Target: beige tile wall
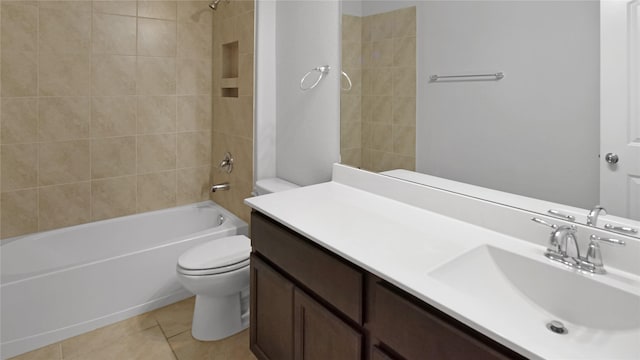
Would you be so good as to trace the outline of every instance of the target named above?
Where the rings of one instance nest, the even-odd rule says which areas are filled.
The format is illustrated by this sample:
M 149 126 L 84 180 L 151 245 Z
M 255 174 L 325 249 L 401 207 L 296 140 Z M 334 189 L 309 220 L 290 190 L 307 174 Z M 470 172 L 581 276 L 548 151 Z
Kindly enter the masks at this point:
M 357 19 L 350 16 L 343 16 L 343 65 L 345 69 L 357 65 L 357 49 L 345 48 L 345 46 L 356 47 L 355 39 L 359 29 L 361 37 L 361 102 L 359 110 L 352 97 L 357 96 L 357 88 L 352 94 L 343 92 L 341 98 L 341 153 L 344 163 L 374 171 L 382 171 L 397 168 L 415 170 L 415 162 L 416 52 L 416 29 L 415 6 L 403 9 L 360 18 L 360 30 L 355 24 Z M 357 130 L 358 114 L 360 117 L 361 129 Z M 361 156 L 358 160 L 357 148 L 361 148 Z M 356 138 L 359 130 L 361 135 L 360 141 Z M 357 77 L 358 71 L 352 70 Z
M 340 133 L 341 139 L 340 145 L 341 163 L 356 167 L 362 167 L 362 110 L 361 106 L 362 102 L 362 17 L 342 15 L 342 69 L 350 78 L 352 82 L 352 87 L 350 90 L 342 90 L 341 93 L 340 115 L 341 123 Z M 348 81 L 343 77 L 341 87 L 344 89 L 348 88 Z
M 211 161 L 211 111 L 212 14 L 205 1 L 2 1 L 0 20 L 0 211 L 0 237 L 7 237 L 199 201 L 207 199 Z
M 212 156 L 211 175 L 212 183 L 230 182 L 231 190 L 211 193 L 211 199 L 248 222 L 250 214 L 249 208 L 242 201 L 251 195 L 253 176 L 253 72 L 254 6 L 253 1 L 241 1 L 235 0 L 228 3 L 223 3 L 219 10 L 214 13 L 214 22 L 213 39 L 214 45 L 213 68 L 213 103 Z M 222 81 L 222 70 L 223 66 L 222 45 L 238 40 L 238 79 Z M 217 168 L 227 150 L 234 156 L 234 169 L 230 175 Z M 235 81 L 238 85 L 238 97 L 222 97 L 221 85 Z

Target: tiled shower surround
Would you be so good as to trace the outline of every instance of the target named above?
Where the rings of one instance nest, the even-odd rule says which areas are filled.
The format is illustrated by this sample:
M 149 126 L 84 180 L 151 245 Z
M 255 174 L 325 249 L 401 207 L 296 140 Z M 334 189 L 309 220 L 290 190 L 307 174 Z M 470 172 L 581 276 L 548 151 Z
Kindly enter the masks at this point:
M 414 6 L 402 9 L 363 17 L 342 15 L 342 54 L 343 70 L 351 76 L 353 83 L 353 89 L 341 92 L 341 152 L 343 163 L 373 171 L 382 171 L 396 168 L 415 169 L 416 49 L 416 10 Z
M 227 133 L 235 137 L 251 142 L 252 130 L 236 125 L 236 119 L 214 124 L 224 128 L 213 130 L 212 107 L 220 107 L 216 100 L 212 77 L 221 76 L 214 60 L 214 16 L 205 1 L 2 1 L 1 6 L 0 165 L 1 213 L 0 234 L 3 238 L 205 200 L 209 198 L 208 189 L 221 157 L 212 152 L 212 133 Z M 217 13 L 232 17 L 253 14 L 253 2 L 237 0 L 221 6 Z M 253 46 L 253 18 L 241 24 L 236 23 L 231 38 L 251 32 L 251 50 Z M 248 158 L 240 155 L 242 163 L 235 169 L 251 168 L 251 147 Z M 242 211 L 241 206 L 219 202 L 236 213 Z M 251 184 L 251 171 L 242 174 L 244 182 Z M 241 87 L 243 95 L 253 91 Z

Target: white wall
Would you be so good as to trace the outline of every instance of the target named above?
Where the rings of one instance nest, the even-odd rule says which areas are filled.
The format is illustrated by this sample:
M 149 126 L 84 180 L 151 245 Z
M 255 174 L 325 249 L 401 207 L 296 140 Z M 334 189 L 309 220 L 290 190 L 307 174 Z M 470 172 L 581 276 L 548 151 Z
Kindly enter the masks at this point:
M 254 172 L 253 185 L 259 179 L 276 177 L 276 98 L 277 94 L 275 86 L 277 78 L 275 69 L 277 61 L 275 49 L 276 45 L 276 1 L 256 1 L 254 34 L 255 48 L 255 58 L 254 71 L 255 75 L 254 96 Z
M 332 164 L 339 161 L 339 130 L 340 8 L 339 0 L 290 0 L 284 1 L 258 0 L 256 8 L 256 75 L 255 150 L 255 180 L 277 177 L 299 185 L 309 185 L 330 180 Z M 299 87 L 301 77 L 309 70 L 322 65 L 330 65 L 332 69 L 329 74 L 315 89 L 303 92 Z
M 599 141 L 599 10 L 597 1 L 523 1 L 471 2 L 449 1 L 443 2 L 430 1 L 418 3 L 418 73 L 417 170 L 424 173 L 532 197 L 589 208 L 598 203 L 599 193 L 598 165 Z M 427 78 L 432 74 L 494 73 L 504 71 L 507 77 L 499 81 L 430 83 Z
M 277 56 L 276 75 L 277 106 L 276 145 L 276 172 L 278 177 L 299 185 L 308 185 L 331 180 L 332 163 L 339 161 L 339 122 L 340 110 L 339 106 L 340 84 L 340 4 L 338 0 L 296 0 L 298 1 L 276 1 L 276 52 Z M 300 80 L 306 72 L 321 65 L 330 65 L 332 69 L 316 88 L 304 92 L 299 88 Z M 317 72 L 309 76 L 317 76 Z

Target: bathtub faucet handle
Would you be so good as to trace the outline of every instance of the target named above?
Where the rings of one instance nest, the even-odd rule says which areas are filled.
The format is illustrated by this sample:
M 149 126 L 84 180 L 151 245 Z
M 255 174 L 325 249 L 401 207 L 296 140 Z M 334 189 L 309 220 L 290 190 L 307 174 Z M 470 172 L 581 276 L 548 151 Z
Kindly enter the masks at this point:
M 230 152 L 226 152 L 223 159 L 219 164 L 219 168 L 222 169 L 228 173 L 232 173 L 234 160 Z

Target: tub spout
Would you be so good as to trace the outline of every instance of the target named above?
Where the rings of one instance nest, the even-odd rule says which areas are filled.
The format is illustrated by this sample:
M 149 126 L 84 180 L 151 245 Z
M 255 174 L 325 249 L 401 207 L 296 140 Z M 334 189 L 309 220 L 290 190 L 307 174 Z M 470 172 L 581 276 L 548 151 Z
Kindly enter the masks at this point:
M 211 192 L 221 191 L 230 189 L 230 184 L 227 182 L 223 182 L 225 183 L 215 184 L 211 187 Z

